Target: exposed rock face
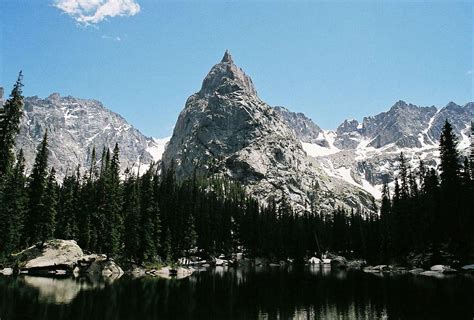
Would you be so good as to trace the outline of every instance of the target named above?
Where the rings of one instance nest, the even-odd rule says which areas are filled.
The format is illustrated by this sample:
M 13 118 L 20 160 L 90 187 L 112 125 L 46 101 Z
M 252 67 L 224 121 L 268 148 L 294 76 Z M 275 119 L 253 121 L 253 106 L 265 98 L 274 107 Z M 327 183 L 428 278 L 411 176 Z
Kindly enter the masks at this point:
M 75 240 L 62 240 L 56 239 L 45 242 L 43 246 L 39 245 L 32 246 L 15 255 L 19 261 L 19 265 L 20 269 L 25 270 L 29 272 L 46 270 L 65 269 L 71 272 L 77 262 L 83 255 L 82 249 L 77 244 Z
M 394 178 L 398 173 L 398 162 L 400 151 L 404 153 L 412 168 L 417 168 L 421 159 L 426 166 L 436 168 L 439 163 L 439 153 L 438 148 L 441 131 L 446 119 L 452 124 L 455 132 L 459 138 L 459 148 L 464 155 L 468 155 L 470 123 L 474 117 L 474 103 L 468 103 L 464 107 L 451 102 L 439 110 L 435 107 L 421 107 L 399 101 L 390 110 L 371 117 L 365 117 L 361 123 L 355 120 L 347 120 L 338 127 L 336 131 L 323 131 L 322 135 L 328 142 L 328 147 L 321 148 L 321 144 L 302 144 L 309 155 L 314 156 L 328 175 L 343 178 L 348 182 L 362 187 L 379 199 L 381 186 L 384 181 L 393 182 Z
M 99 275 L 115 279 L 121 277 L 124 273 L 120 266 L 115 263 L 112 259 L 107 259 L 107 256 L 102 254 L 92 254 L 82 257 L 78 262 L 79 272 L 98 276 Z
M 286 107 L 277 106 L 273 108 L 281 117 L 286 124 L 291 128 L 296 136 L 301 142 L 310 143 L 314 143 L 318 144 L 322 146 L 328 146 L 327 140 L 321 139 L 321 135 L 324 131 L 310 119 L 306 117 L 303 113 L 298 113 L 292 112 L 285 108 Z
M 188 98 L 184 109 L 180 114 L 171 139 L 163 155 L 163 164 L 168 168 L 174 161 L 176 174 L 179 179 L 190 177 L 195 170 L 204 174 L 209 172 L 224 174 L 240 182 L 246 187 L 250 194 L 263 201 L 268 201 L 273 198 L 278 202 L 283 198 L 287 198 L 300 210 L 307 210 L 310 205 L 308 194 L 316 185 L 319 199 L 315 202 L 322 208 L 331 208 L 337 205 L 355 206 L 360 202 L 366 207 L 371 207 L 371 197 L 363 190 L 350 186 L 339 179 L 330 178 L 312 162 L 308 160 L 294 129 L 290 129 L 278 113 L 259 98 L 251 80 L 241 69 L 235 66 L 229 53 L 227 51 L 221 62 L 214 66 L 204 80 L 200 91 Z
M 153 153 L 154 149 L 159 148 L 159 142 L 146 137 L 128 123 L 119 115 L 107 109 L 99 102 L 95 100 L 78 99 L 70 96 L 62 98 L 59 94 L 55 93 L 44 99 L 36 97 L 29 97 L 25 99 L 24 114 L 21 124 L 20 133 L 17 137 L 17 149 L 23 148 L 26 160 L 27 169 L 31 168 L 35 158 L 37 148 L 46 130 L 48 130 L 49 154 L 49 166 L 54 166 L 60 179 L 64 177 L 67 172 L 71 173 L 78 165 L 85 169 L 90 167 L 90 152 L 95 146 L 97 156 L 99 160 L 104 146 L 111 149 L 119 142 L 121 166 L 123 170 L 127 168 L 138 167 L 139 162 L 145 166 L 155 159 Z
M 423 142 L 419 138 L 419 134 L 424 133 L 421 139 L 426 139 L 428 136 L 426 132 L 428 128 L 430 119 L 435 115 L 437 111 L 435 107 L 419 107 L 399 100 L 389 111 L 380 113 L 376 116 L 364 118 L 361 124 L 355 120 L 347 120 L 337 128 L 334 145 L 341 149 L 355 149 L 362 140 L 370 140 L 367 145 L 376 148 L 381 148 L 390 144 L 393 144 L 399 147 L 406 147 L 410 148 L 421 147 Z

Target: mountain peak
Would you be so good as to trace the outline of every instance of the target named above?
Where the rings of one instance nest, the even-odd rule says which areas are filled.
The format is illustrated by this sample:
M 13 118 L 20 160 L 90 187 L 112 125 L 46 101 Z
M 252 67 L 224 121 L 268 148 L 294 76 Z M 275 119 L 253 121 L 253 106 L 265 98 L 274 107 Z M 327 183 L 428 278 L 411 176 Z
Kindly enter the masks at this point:
M 244 92 L 244 93 L 257 96 L 257 93 L 250 77 L 245 74 L 243 70 L 235 65 L 230 53 L 227 49 L 221 61 L 221 62 L 213 66 L 203 81 L 201 89 L 199 93 L 205 95 L 211 95 L 215 93 L 222 94 L 227 94 L 239 91 Z
M 223 57 L 221 61 L 221 63 L 233 63 L 233 60 L 231 54 L 229 50 L 226 50 Z
M 49 100 L 59 100 L 61 97 L 59 93 L 55 92 L 51 93 L 47 98 Z

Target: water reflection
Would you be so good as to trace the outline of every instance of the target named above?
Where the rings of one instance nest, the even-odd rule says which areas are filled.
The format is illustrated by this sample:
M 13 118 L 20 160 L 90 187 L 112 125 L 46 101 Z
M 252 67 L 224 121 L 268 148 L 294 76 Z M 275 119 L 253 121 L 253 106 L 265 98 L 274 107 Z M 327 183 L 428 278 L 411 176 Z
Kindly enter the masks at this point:
M 24 277 L 0 277 L 0 319 L 6 319 L 187 319 L 404 319 L 472 319 L 474 312 L 472 301 L 474 294 L 474 282 L 472 278 L 460 276 L 444 279 L 439 279 L 413 275 L 377 276 L 360 272 L 331 271 L 328 267 L 311 266 L 307 267 L 286 266 L 267 268 L 263 267 L 251 268 L 218 267 L 197 272 L 190 278 L 179 280 L 173 279 L 143 278 L 136 279 L 124 277 L 114 282 L 97 279 L 59 279 Z
M 63 279 L 57 278 L 36 277 L 30 276 L 24 276 L 22 278 L 26 285 L 27 285 L 38 290 L 38 298 L 40 302 L 47 303 L 64 304 L 69 303 L 82 291 L 97 288 L 103 288 L 104 283 L 88 281 L 84 279 L 78 279 L 78 280 L 70 278 Z

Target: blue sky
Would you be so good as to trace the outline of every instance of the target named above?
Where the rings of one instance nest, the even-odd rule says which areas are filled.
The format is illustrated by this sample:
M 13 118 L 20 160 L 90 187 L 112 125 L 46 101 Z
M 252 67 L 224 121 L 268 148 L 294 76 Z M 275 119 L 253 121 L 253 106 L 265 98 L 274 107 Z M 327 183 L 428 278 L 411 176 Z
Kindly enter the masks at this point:
M 146 135 L 158 137 L 168 136 L 188 96 L 199 90 L 202 80 L 212 66 L 220 60 L 225 50 L 230 50 L 236 63 L 251 76 L 261 98 L 271 105 L 283 105 L 294 111 L 304 112 L 323 128 L 333 129 L 346 118 L 358 119 L 384 111 L 400 99 L 416 104 L 442 106 L 452 101 L 462 104 L 473 100 L 473 48 L 474 18 L 472 2 L 342 2 L 190 1 L 111 0 L 129 6 L 122 11 L 96 10 L 93 4 L 110 0 L 0 0 L 0 83 L 9 91 L 19 69 L 24 71 L 25 94 L 46 97 L 52 92 L 99 100 L 112 110 L 119 113 Z M 74 10 L 70 5 L 82 1 L 91 5 L 87 12 Z

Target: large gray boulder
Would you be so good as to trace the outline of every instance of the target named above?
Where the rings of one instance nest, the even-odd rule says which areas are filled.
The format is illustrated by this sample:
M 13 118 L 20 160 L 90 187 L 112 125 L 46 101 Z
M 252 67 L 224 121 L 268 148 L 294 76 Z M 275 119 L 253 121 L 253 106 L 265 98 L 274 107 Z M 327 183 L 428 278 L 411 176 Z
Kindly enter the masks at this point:
M 343 269 L 347 268 L 347 261 L 344 257 L 340 256 L 337 256 L 331 259 L 331 268 L 338 268 Z
M 38 244 L 30 247 L 13 256 L 17 259 L 20 270 L 30 273 L 41 272 L 51 272 L 57 270 L 65 270 L 70 273 L 74 268 L 78 260 L 83 257 L 83 251 L 74 240 L 64 240 L 56 239 L 47 241 L 43 244 Z
M 100 275 L 106 277 L 117 278 L 123 276 L 124 272 L 119 265 L 115 263 L 115 261 L 111 259 L 107 259 L 106 255 L 95 254 L 91 254 L 83 257 L 78 263 L 80 268 L 80 272 L 89 274 Z

